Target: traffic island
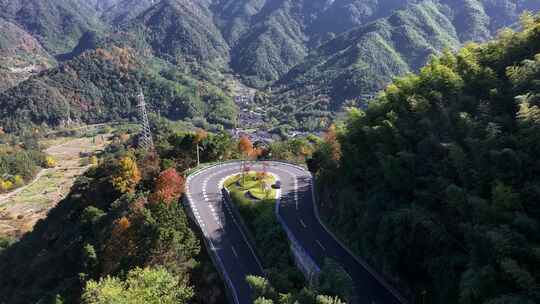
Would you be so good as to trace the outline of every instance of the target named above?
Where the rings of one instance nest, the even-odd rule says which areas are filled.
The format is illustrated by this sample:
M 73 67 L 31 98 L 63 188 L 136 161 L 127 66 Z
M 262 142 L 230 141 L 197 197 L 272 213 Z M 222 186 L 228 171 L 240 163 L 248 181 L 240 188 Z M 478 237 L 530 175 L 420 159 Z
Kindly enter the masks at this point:
M 233 198 L 243 204 L 250 204 L 259 201 L 271 200 L 275 202 L 276 190 L 272 187 L 276 182 L 276 178 L 272 175 L 259 172 L 246 172 L 248 173 L 238 174 L 228 178 L 224 183 L 224 187 L 228 190 Z

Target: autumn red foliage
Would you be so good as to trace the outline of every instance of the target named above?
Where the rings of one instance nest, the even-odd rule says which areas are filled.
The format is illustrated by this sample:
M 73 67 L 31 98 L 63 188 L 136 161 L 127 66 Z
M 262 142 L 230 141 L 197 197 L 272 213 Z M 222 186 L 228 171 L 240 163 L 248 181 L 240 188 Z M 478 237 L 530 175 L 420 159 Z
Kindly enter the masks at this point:
M 176 200 L 184 193 L 185 189 L 185 181 L 184 177 L 179 174 L 174 168 L 169 168 L 159 174 L 155 184 L 154 192 L 150 195 L 149 200 L 152 203 L 164 202 L 168 204 Z

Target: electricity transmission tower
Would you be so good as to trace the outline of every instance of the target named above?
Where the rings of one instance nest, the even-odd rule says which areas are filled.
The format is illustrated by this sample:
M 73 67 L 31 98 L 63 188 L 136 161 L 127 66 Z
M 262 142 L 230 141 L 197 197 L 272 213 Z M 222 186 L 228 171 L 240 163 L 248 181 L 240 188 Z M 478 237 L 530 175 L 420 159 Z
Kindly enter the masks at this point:
M 142 130 L 139 142 L 139 146 L 145 150 L 150 151 L 154 150 L 154 146 L 148 116 L 146 108 L 146 104 L 144 95 L 141 88 L 139 95 L 138 93 L 137 98 L 138 103 L 137 106 L 139 114 L 141 120 L 140 122 L 142 126 Z

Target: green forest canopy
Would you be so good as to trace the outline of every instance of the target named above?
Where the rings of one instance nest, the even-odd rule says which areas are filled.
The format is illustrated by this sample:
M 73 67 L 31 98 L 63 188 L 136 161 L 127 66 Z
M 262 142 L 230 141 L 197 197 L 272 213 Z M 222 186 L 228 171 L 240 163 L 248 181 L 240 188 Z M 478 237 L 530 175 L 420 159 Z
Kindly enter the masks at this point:
M 316 152 L 310 162 L 311 168 L 318 171 L 322 202 L 327 219 L 357 253 L 365 257 L 417 301 L 425 297 L 427 303 L 539 303 L 540 257 L 540 83 L 540 17 L 525 15 L 522 21 L 524 31 L 517 33 L 507 30 L 500 33 L 497 40 L 481 45 L 471 43 L 456 53 L 448 52 L 434 59 L 417 74 L 397 79 L 381 96 L 364 111 L 351 110 L 348 121 L 339 133 L 339 144 L 329 141 Z M 340 153 L 331 153 L 340 147 Z

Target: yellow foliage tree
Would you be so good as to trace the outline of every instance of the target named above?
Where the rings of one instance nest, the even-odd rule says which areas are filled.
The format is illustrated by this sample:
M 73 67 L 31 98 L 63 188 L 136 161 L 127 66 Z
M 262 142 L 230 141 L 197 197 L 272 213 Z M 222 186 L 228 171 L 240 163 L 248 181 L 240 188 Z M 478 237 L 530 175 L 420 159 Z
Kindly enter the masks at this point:
M 130 157 L 124 157 L 119 160 L 118 172 L 113 176 L 112 181 L 113 185 L 115 189 L 123 193 L 134 192 L 135 188 L 141 179 L 141 174 L 139 169 L 135 161 Z
M 5 192 L 11 190 L 13 187 L 13 183 L 11 181 L 7 180 L 0 180 L 0 192 Z
M 44 166 L 47 168 L 53 168 L 57 165 L 57 161 L 51 156 L 47 156 L 45 160 Z
M 201 129 L 197 129 L 195 135 L 195 142 L 198 144 L 202 142 L 203 141 L 208 138 L 208 134 L 205 130 Z
M 89 164 L 93 166 L 97 166 L 98 164 L 98 158 L 94 155 L 90 157 L 89 160 Z
M 16 175 L 13 182 L 15 187 L 20 187 L 24 185 L 24 180 L 21 175 Z
M 324 137 L 326 143 L 329 145 L 331 154 L 331 158 L 334 162 L 338 162 L 341 158 L 342 153 L 341 150 L 341 146 L 338 139 L 338 134 L 336 126 L 333 123 L 328 129 Z

